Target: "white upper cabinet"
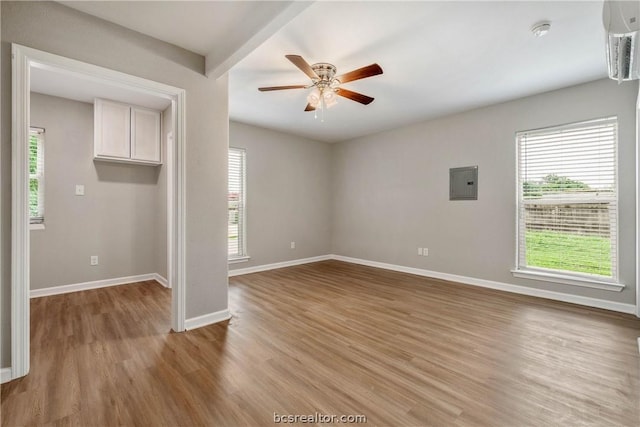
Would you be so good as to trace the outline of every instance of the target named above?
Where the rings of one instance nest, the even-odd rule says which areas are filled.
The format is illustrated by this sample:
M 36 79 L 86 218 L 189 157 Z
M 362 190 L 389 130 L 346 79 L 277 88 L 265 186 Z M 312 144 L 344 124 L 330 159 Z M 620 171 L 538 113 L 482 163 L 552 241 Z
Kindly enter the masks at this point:
M 95 156 L 113 157 L 121 159 L 125 159 L 130 157 L 130 107 L 126 105 L 107 101 L 97 100 L 94 107 L 95 115 Z
M 160 113 L 156 111 L 137 107 L 132 107 L 131 112 L 131 159 L 145 161 L 160 163 L 161 159 L 160 140 L 161 142 L 160 131 Z
M 140 107 L 100 99 L 96 99 L 94 106 L 94 159 L 99 160 L 152 165 L 161 164 L 161 139 L 160 135 L 161 117 L 160 112 Z

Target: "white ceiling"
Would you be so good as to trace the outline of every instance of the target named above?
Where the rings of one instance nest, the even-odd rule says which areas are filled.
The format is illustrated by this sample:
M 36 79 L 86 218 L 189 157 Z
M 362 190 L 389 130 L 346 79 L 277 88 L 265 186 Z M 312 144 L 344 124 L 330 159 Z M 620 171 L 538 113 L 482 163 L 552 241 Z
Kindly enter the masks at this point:
M 196 1 L 174 0 L 172 1 L 58 1 L 67 6 L 189 50 L 206 57 L 208 72 L 222 63 L 240 49 L 280 14 L 284 14 L 292 1 Z
M 285 7 L 290 2 L 266 1 L 175 1 L 59 1 L 64 5 L 73 8 L 184 48 L 204 56 L 215 49 L 226 50 L 228 55 L 234 52 L 228 50 L 249 38 Z
M 230 71 L 230 119 L 325 141 L 336 142 L 432 118 L 606 77 L 604 33 L 601 21 L 602 1 L 515 1 L 507 2 L 477 1 L 412 1 L 300 2 L 236 1 L 61 2 L 66 5 L 204 55 L 207 59 L 207 68 L 214 77 L 225 71 L 247 53 Z M 257 87 L 309 83 L 308 78 L 285 58 L 285 54 L 300 54 L 309 62 L 330 62 L 337 66 L 339 74 L 376 62 L 385 70 L 383 75 L 349 83 L 344 87 L 377 98 L 366 107 L 340 97 L 337 105 L 326 112 L 324 122 L 305 112 L 307 90 L 258 92 Z M 542 38 L 535 38 L 530 31 L 531 25 L 542 20 L 552 21 L 551 33 Z
M 535 2 L 315 2 L 230 70 L 230 119 L 325 141 L 336 142 L 436 117 L 606 77 L 605 36 L 601 20 L 602 1 L 572 2 L 539 1 Z M 384 69 L 383 75 L 349 83 L 344 87 L 376 98 L 372 104 L 364 106 L 343 98 L 338 98 L 339 103 L 325 113 L 324 123 L 304 110 L 308 90 L 258 92 L 257 87 L 309 83 L 308 78 L 285 58 L 284 54 L 300 54 L 309 62 L 330 62 L 337 66 L 339 74 L 376 62 Z M 550 34 L 541 38 L 534 37 L 529 28 L 540 20 L 549 20 L 552 24 Z
M 30 88 L 32 92 L 55 96 L 93 104 L 95 98 L 102 98 L 145 107 L 161 111 L 165 110 L 171 103 L 170 99 L 154 96 L 147 93 L 122 88 L 99 81 L 70 73 L 57 70 L 50 67 L 43 68 L 33 65 L 30 69 Z
M 228 69 L 237 52 L 247 51 L 251 46 L 269 37 L 275 30 L 272 23 L 282 23 L 308 5 L 291 7 L 291 1 L 59 1 L 61 4 L 181 47 L 206 57 L 208 68 L 214 69 L 222 64 Z M 31 71 L 31 91 L 91 103 L 97 98 L 104 98 L 146 107 L 162 111 L 171 104 L 169 100 L 144 93 L 115 87 L 77 75 L 71 75 L 48 68 L 33 67 Z M 256 38 L 256 34 L 262 34 L 262 39 Z

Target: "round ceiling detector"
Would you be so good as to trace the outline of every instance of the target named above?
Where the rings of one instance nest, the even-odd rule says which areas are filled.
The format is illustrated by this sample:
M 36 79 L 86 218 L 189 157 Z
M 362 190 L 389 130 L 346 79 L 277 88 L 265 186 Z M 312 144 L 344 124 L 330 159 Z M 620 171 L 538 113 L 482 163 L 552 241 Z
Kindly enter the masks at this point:
M 551 26 L 551 23 L 547 21 L 543 21 L 535 24 L 531 29 L 532 33 L 537 37 L 542 37 L 547 34 L 550 30 Z

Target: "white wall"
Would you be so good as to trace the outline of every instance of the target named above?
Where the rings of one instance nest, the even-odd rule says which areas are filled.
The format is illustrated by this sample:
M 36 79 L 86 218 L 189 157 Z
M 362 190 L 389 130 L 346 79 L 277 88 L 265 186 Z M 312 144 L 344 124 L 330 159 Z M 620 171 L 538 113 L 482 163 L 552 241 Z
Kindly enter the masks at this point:
M 608 79 L 593 82 L 445 117 L 333 145 L 333 183 L 332 250 L 334 254 L 399 265 L 633 304 L 635 300 L 635 99 L 637 93 L 637 82 L 620 85 Z M 619 245 L 620 281 L 628 286 L 621 293 L 515 278 L 509 272 L 515 266 L 516 156 L 515 132 L 617 114 L 619 121 Z M 448 168 L 479 165 L 479 195 L 477 201 L 448 201 Z M 429 247 L 429 257 L 417 256 L 417 247 Z
M 230 270 L 329 254 L 330 248 L 331 178 L 330 174 L 331 148 L 328 144 L 232 121 L 230 125 L 229 146 L 246 149 L 247 172 L 247 247 L 250 258 L 248 262 L 230 264 Z M 295 249 L 289 248 L 292 241 L 296 243 Z
M 13 2 L 1 1 L 1 110 L 2 132 L 0 136 L 1 163 L 2 231 L 2 276 L 0 286 L 2 294 L 2 350 L 0 367 L 10 364 L 10 329 L 11 163 L 11 42 L 186 89 L 186 221 L 188 225 L 186 232 L 186 317 L 190 318 L 227 309 L 227 259 L 226 236 L 227 226 L 226 181 L 228 134 L 228 82 L 226 76 L 214 81 L 204 75 L 204 58 L 188 51 L 66 7 L 54 2 Z
M 166 240 L 166 196 L 163 208 L 158 201 L 160 191 L 159 176 L 162 167 L 131 165 L 93 161 L 93 104 L 33 93 L 31 97 L 31 125 L 45 129 L 44 139 L 45 167 L 45 229 L 31 231 L 30 290 L 158 272 L 157 259 L 166 259 L 166 244 L 162 247 L 158 230 L 164 226 Z M 85 185 L 85 196 L 75 196 L 75 184 Z M 99 256 L 99 266 L 90 266 L 90 255 Z

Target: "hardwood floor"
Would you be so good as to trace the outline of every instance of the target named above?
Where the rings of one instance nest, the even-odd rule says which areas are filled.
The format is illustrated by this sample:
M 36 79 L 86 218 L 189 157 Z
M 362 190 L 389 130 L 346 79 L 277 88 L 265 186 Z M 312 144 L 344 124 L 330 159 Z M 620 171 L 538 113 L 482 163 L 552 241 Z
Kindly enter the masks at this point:
M 170 292 L 153 281 L 31 300 L 32 373 L 2 386 L 1 425 L 155 425 L 201 425 L 222 426 L 274 424 L 274 415 L 312 414 L 365 415 L 368 425 L 473 426 L 640 426 L 640 367 L 636 337 L 640 335 L 640 320 L 631 316 L 333 261 L 312 264 L 230 278 L 231 321 L 179 334 L 169 333 Z

